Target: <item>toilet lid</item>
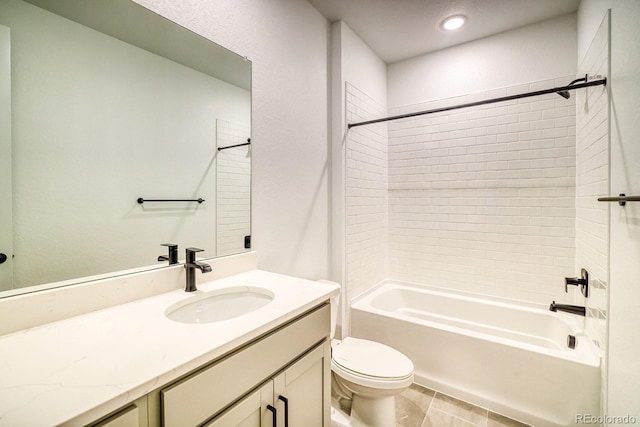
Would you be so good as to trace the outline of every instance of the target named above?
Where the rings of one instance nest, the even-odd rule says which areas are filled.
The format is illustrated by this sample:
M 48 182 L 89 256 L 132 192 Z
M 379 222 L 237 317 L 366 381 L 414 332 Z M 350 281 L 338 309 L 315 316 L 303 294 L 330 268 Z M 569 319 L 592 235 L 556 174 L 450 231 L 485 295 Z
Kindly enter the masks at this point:
M 400 352 L 388 346 L 377 342 L 349 337 L 347 337 L 338 345 L 332 348 L 332 360 L 341 367 L 364 376 L 394 379 L 405 378 L 413 374 L 414 367 L 412 361 L 406 356 Z

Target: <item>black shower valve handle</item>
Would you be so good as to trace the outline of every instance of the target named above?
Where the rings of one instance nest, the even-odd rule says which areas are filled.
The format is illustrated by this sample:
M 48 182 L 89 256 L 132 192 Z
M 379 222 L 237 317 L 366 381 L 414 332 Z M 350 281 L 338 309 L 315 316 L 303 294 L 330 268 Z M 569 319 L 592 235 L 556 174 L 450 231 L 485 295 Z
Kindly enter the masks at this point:
M 583 268 L 581 271 L 581 277 L 565 277 L 565 292 L 568 293 L 568 285 L 579 286 L 582 293 L 587 298 L 589 294 L 588 290 L 589 274 L 587 270 Z
M 568 285 L 580 286 L 581 285 L 585 284 L 586 282 L 584 279 L 576 277 L 565 277 L 565 292 L 568 292 Z

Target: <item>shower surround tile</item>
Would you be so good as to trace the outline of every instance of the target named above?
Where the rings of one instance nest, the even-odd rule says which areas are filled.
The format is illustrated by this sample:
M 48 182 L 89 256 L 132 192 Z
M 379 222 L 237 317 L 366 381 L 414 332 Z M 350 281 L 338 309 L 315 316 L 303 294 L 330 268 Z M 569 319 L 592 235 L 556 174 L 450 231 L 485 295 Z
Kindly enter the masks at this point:
M 575 275 L 576 203 L 576 114 L 575 95 L 567 100 L 555 94 L 540 96 L 397 120 L 386 123 L 353 128 L 346 134 L 346 269 L 347 297 L 353 296 L 387 278 L 502 296 L 547 304 L 554 300 L 571 304 L 573 294 L 565 295 L 563 277 Z M 575 76 L 564 77 L 392 109 L 389 115 L 413 112 L 546 88 L 567 85 Z M 364 93 L 347 83 L 347 123 L 386 116 L 387 111 Z
M 548 304 L 552 299 L 570 301 L 564 293 L 563 277 L 574 275 L 575 243 L 575 101 L 551 94 L 389 122 L 388 160 L 389 240 L 389 278 L 503 296 Z M 564 85 L 573 80 L 574 75 L 555 79 L 394 109 L 390 115 L 423 110 Z
M 388 132 L 386 124 L 375 124 L 368 126 L 353 128 L 346 135 L 346 251 L 346 295 L 347 302 L 354 296 L 367 290 L 388 277 Z M 356 122 L 384 116 L 387 110 L 378 104 L 370 97 L 353 86 L 347 83 L 346 88 L 346 102 L 347 122 Z M 346 310 L 343 322 L 343 333 L 348 334 L 350 323 L 350 311 Z
M 608 324 L 607 320 L 609 301 L 608 287 L 609 273 L 609 223 L 610 213 L 613 203 L 599 203 L 596 198 L 616 194 L 610 190 L 609 151 L 610 146 L 609 133 L 609 96 L 607 90 L 603 85 L 581 91 L 576 94 L 577 114 L 577 166 L 576 195 L 576 269 L 585 268 L 589 271 L 589 298 L 578 297 L 576 303 L 587 307 L 585 327 L 586 334 L 600 350 L 603 357 L 601 383 L 601 413 L 607 413 L 607 370 Z M 578 70 L 578 77 L 588 76 L 589 80 L 608 78 L 610 65 L 609 49 L 610 29 L 610 16 L 607 12 Z

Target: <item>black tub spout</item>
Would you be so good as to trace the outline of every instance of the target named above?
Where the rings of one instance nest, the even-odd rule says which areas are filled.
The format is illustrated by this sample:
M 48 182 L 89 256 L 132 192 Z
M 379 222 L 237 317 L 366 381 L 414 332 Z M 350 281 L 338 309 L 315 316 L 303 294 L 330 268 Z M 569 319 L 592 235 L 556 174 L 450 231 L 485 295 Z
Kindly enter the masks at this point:
M 556 304 L 554 300 L 550 305 L 549 310 L 555 312 L 562 311 L 583 316 L 585 316 L 586 312 L 586 308 L 583 306 L 570 305 L 560 304 Z

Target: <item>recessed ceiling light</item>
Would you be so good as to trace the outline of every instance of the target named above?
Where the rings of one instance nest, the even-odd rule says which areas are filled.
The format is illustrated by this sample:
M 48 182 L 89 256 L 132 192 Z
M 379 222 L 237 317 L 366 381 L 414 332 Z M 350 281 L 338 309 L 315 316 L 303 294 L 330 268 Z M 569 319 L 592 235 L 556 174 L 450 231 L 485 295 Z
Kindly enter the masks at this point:
M 446 30 L 454 30 L 458 29 L 463 26 L 466 20 L 465 16 L 459 15 L 449 17 L 442 22 L 442 27 Z

